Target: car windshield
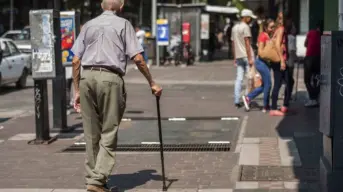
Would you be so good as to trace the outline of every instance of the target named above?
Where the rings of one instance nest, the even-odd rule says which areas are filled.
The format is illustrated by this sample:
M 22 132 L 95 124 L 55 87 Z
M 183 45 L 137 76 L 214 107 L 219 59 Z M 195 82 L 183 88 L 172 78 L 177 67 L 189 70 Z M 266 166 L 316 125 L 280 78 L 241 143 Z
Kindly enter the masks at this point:
M 30 36 L 29 33 L 23 31 L 22 33 L 9 33 L 5 35 L 5 38 L 8 38 L 14 40 L 14 41 L 19 40 L 30 40 Z

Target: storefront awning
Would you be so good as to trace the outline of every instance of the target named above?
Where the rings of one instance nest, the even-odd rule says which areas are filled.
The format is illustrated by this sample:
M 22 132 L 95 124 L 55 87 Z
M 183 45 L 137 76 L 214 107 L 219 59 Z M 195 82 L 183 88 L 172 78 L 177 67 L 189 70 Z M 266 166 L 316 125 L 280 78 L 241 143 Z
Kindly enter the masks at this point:
M 235 7 L 218 6 L 211 6 L 207 5 L 206 7 L 205 5 L 205 10 L 208 12 L 216 13 L 229 14 L 235 14 L 239 13 L 239 9 L 238 9 Z

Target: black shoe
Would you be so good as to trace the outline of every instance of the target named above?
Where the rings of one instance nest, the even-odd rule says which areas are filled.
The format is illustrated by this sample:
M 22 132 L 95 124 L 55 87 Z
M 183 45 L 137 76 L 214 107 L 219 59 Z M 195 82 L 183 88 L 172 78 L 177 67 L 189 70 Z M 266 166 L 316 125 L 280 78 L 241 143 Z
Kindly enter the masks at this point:
M 235 107 L 238 109 L 242 107 L 243 105 L 240 103 L 236 104 L 235 103 Z
M 105 190 L 106 189 L 110 192 L 119 192 L 119 188 L 115 186 L 109 187 L 106 183 L 104 186 Z

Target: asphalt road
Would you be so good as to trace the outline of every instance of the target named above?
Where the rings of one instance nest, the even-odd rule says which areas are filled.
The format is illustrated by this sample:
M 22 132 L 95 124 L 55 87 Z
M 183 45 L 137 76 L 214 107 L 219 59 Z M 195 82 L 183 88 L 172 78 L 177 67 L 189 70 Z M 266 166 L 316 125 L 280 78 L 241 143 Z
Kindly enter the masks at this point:
M 24 89 L 17 89 L 14 84 L 3 87 L 0 88 L 0 118 L 7 118 L 14 117 L 19 115 L 32 113 L 34 108 L 34 91 L 33 87 L 34 87 L 33 79 L 30 77 L 28 78 L 27 87 Z M 51 81 L 49 81 L 48 84 L 48 93 L 50 97 L 51 95 L 52 90 L 51 87 Z M 51 108 L 51 100 L 49 96 L 49 102 Z

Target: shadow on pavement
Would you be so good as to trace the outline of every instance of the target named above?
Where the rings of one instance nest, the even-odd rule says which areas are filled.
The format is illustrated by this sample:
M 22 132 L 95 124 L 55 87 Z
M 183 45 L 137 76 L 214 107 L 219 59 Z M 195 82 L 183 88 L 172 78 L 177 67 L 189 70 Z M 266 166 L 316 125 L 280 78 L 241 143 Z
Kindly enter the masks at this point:
M 291 114 L 284 117 L 276 128 L 282 143 L 285 143 L 288 148 L 288 156 L 291 156 L 291 159 L 286 159 L 293 168 L 293 173 L 286 173 L 288 178 L 296 178 L 298 181 L 297 188 L 299 192 L 314 192 L 319 191 L 319 160 L 322 150 L 322 138 L 319 129 L 319 108 L 305 108 L 303 102 L 305 98 L 306 92 L 299 92 L 299 97 L 295 103 L 291 104 L 290 110 L 292 110 Z M 280 154 L 282 161 L 283 154 Z
M 158 172 L 155 170 L 144 170 L 129 174 L 123 174 L 113 175 L 109 177 L 108 186 L 111 187 L 115 186 L 119 188 L 121 190 L 127 190 L 134 189 L 147 183 L 150 181 L 157 181 L 161 182 L 161 190 L 162 188 L 162 177 L 163 176 L 155 174 Z M 179 181 L 176 179 L 170 179 L 166 178 L 166 184 L 168 189 L 174 182 Z
M 0 118 L 0 123 L 3 123 L 11 119 L 12 118 Z
M 16 88 L 15 86 L 4 86 L 0 88 L 0 95 L 3 95 L 15 92 L 21 91 L 25 89 L 31 89 L 34 87 L 32 86 L 27 86 L 23 89 Z

